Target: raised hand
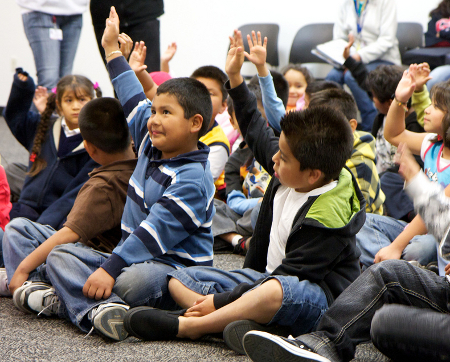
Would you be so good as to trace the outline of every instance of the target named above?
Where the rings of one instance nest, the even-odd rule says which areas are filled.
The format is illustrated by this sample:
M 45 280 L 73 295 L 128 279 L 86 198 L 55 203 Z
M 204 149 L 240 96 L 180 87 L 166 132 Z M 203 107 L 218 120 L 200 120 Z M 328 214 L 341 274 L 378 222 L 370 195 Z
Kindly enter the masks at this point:
M 128 59 L 129 56 L 132 48 L 133 46 L 133 42 L 131 38 L 126 34 L 124 33 L 122 33 L 118 35 L 119 48 L 125 58 Z
M 41 86 L 38 86 L 35 91 L 34 97 L 33 98 L 33 102 L 36 108 L 40 114 L 42 114 L 46 108 L 48 96 L 48 92 L 46 88 Z
M 415 91 L 419 91 L 418 92 L 422 91 L 424 86 L 432 77 L 428 76 L 430 75 L 430 68 L 428 63 L 424 62 L 425 63 L 415 64 L 416 67 L 410 67 L 410 71 L 413 75 L 415 79 L 416 86 Z
M 174 42 L 172 42 L 161 56 L 161 62 L 167 62 L 167 63 L 171 61 L 177 50 L 177 44 Z
M 228 53 L 226 61 L 225 70 L 229 77 L 230 81 L 230 86 L 233 88 L 239 85 L 244 81 L 240 73 L 244 60 L 244 52 L 242 36 L 241 32 L 235 29 L 233 37 L 229 37 L 230 41 L 230 49 Z
M 354 43 L 354 41 L 355 39 L 353 34 L 351 32 L 348 37 L 348 42 L 345 48 L 344 49 L 343 55 L 344 59 L 347 59 L 350 55 L 350 49 Z
M 254 30 L 251 35 L 247 35 L 247 39 L 249 47 L 250 53 L 244 52 L 245 57 L 251 62 L 257 66 L 261 65 L 265 65 L 267 56 L 267 37 L 264 37 L 264 42 L 262 42 L 261 33 L 258 31 L 256 35 Z
M 137 73 L 147 68 L 147 65 L 144 64 L 146 57 L 146 51 L 147 49 L 144 42 L 140 41 L 141 42 L 136 42 L 134 49 L 129 59 L 129 64 L 132 69 L 135 73 Z
M 397 101 L 404 103 L 408 101 L 414 91 L 416 86 L 414 74 L 417 67 L 417 64 L 410 65 L 410 70 L 405 70 L 395 92 L 395 97 Z
M 106 55 L 110 54 L 112 51 L 119 50 L 118 37 L 119 39 L 119 25 L 120 23 L 119 18 L 114 6 L 112 6 L 110 12 L 109 16 L 106 21 L 105 29 L 102 38 L 102 45 L 105 51 Z

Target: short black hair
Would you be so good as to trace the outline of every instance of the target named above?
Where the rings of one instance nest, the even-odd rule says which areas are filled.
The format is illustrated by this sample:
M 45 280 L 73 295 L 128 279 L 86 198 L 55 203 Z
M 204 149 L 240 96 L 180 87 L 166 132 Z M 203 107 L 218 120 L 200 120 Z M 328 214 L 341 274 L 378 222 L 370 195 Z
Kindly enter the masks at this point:
M 312 94 L 310 100 L 309 107 L 320 107 L 327 106 L 333 108 L 342 112 L 346 117 L 349 121 L 357 118 L 357 111 L 358 111 L 356 102 L 352 95 L 343 89 L 328 89 Z
M 184 112 L 184 117 L 188 119 L 197 114 L 200 114 L 203 118 L 203 123 L 198 135 L 198 139 L 207 133 L 210 121 L 212 117 L 212 107 L 211 98 L 208 90 L 204 84 L 195 79 L 183 77 L 181 78 L 174 78 L 166 81 L 160 85 L 157 89 L 156 95 L 167 94 L 173 95 L 177 100 Z
M 307 85 L 305 92 L 307 94 L 311 97 L 312 94 L 328 89 L 342 89 L 342 86 L 338 83 L 333 81 L 319 80 L 315 80 Z
M 101 150 L 109 154 L 115 154 L 125 151 L 131 142 L 129 130 L 122 106 L 118 100 L 114 98 L 103 97 L 94 99 L 86 103 L 79 113 L 78 122 L 80 132 L 84 140 L 88 141 Z
M 398 85 L 401 79 L 403 74 L 403 70 L 400 66 L 394 65 L 380 65 L 369 73 L 366 80 L 367 87 L 371 92 L 380 102 L 380 103 L 384 103 L 392 99 Z
M 234 107 L 233 101 L 231 97 L 229 95 L 227 98 L 227 111 L 230 116 L 235 112 Z
M 341 112 L 329 107 L 313 107 L 300 111 L 295 111 L 287 113 L 281 121 L 281 127 L 291 151 L 296 159 L 300 162 L 300 170 L 315 169 L 321 170 L 325 177 L 325 181 L 329 181 L 337 179 L 341 170 L 351 155 L 353 148 L 354 137 L 349 123 Z
M 248 84 L 248 88 L 251 93 L 255 95 L 257 101 L 261 102 L 262 104 L 262 97 L 261 88 L 259 84 L 259 83 Z
M 276 71 L 272 70 L 270 70 L 270 72 L 272 76 L 276 94 L 277 94 L 277 97 L 281 99 L 285 108 L 287 107 L 287 104 L 289 96 L 289 85 L 287 81 L 284 76 L 280 73 Z M 250 79 L 249 85 L 252 84 L 256 84 L 260 85 L 258 76 L 256 75 Z
M 222 95 L 222 103 L 226 100 L 228 93 L 225 87 L 225 83 L 227 82 L 228 78 L 226 74 L 222 70 L 215 66 L 209 65 L 207 66 L 203 66 L 197 69 L 192 73 L 191 78 L 197 79 L 200 78 L 204 78 L 211 79 L 217 81 L 220 86 L 221 91 Z

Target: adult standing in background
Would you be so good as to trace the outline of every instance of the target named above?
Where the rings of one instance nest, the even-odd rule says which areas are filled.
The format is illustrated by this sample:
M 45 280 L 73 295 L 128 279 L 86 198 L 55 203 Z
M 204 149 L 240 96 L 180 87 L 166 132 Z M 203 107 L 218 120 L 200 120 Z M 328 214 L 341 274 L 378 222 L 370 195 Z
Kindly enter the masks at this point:
M 397 25 L 396 4 L 394 0 L 343 0 L 339 12 L 339 17 L 334 26 L 332 38 L 348 40 L 348 36 L 351 32 L 355 37 L 355 44 L 356 52 L 350 56 L 365 64 L 369 72 L 382 64 L 402 64 L 398 47 L 398 41 L 396 37 Z M 336 68 L 331 70 L 325 79 L 348 85 L 356 101 L 361 114 L 363 130 L 370 132 L 375 117 L 377 113 L 372 101 L 364 90 L 360 88 L 350 72 Z
M 120 31 L 129 35 L 134 42 L 139 41 L 144 41 L 147 48 L 147 53 L 145 62 L 148 72 L 160 71 L 160 26 L 158 18 L 164 13 L 164 5 L 163 0 L 91 0 L 90 5 L 90 10 L 95 33 L 99 50 L 102 55 L 103 60 L 106 64 L 105 56 L 101 41 L 105 26 L 105 21 L 109 16 L 111 6 L 114 6 L 120 18 Z
M 71 73 L 82 27 L 82 13 L 87 9 L 89 0 L 66 0 L 62 1 L 50 0 L 16 0 L 17 4 L 21 7 L 23 24 L 26 35 L 33 53 L 37 74 L 37 84 L 50 90 L 55 87 L 60 78 Z

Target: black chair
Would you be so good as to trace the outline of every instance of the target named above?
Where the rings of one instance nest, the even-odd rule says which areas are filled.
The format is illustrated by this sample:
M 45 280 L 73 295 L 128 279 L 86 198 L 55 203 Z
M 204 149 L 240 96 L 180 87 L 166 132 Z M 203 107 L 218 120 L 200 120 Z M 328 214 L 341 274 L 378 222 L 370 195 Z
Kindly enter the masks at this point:
M 302 27 L 297 33 L 292 44 L 289 59 L 289 63 L 327 63 L 310 52 L 318 45 L 324 43 L 333 39 L 333 23 L 317 23 L 315 24 L 309 24 Z
M 399 22 L 397 30 L 397 37 L 399 44 L 399 49 L 401 57 L 402 63 L 403 64 L 407 65 L 411 64 L 404 58 L 406 52 L 412 49 L 419 48 L 423 47 L 423 28 L 420 23 L 412 22 Z
M 276 67 L 279 65 L 278 42 L 279 28 L 279 24 L 261 23 L 256 23 L 254 24 L 247 24 L 243 25 L 238 28 L 241 32 L 243 37 L 245 51 L 249 53 L 249 49 L 247 39 L 247 34 L 251 35 L 251 31 L 254 30 L 255 32 L 260 31 L 263 38 L 266 37 L 268 38 L 267 51 L 267 58 L 266 62 L 272 66 Z

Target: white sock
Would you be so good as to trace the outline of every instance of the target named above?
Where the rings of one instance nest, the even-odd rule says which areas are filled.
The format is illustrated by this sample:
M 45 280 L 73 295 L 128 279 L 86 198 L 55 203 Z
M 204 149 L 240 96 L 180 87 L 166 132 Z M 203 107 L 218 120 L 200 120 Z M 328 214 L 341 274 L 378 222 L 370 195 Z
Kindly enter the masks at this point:
M 239 241 L 242 237 L 241 235 L 235 235 L 232 239 L 231 244 L 233 245 L 231 246 L 235 246 L 237 245 Z

